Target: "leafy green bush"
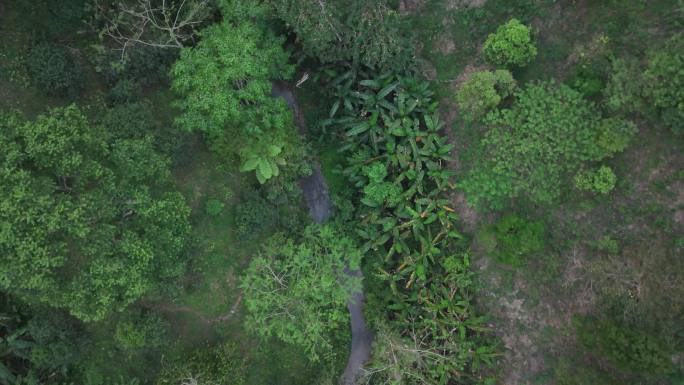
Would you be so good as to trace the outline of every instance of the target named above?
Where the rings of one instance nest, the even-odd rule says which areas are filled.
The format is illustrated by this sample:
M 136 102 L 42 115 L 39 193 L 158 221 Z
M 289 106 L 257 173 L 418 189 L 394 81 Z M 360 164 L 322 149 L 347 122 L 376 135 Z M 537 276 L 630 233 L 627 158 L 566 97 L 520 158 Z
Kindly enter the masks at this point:
M 604 236 L 595 242 L 595 246 L 598 250 L 614 255 L 618 254 L 619 250 L 619 246 L 617 241 L 609 236 Z
M 498 28 L 495 34 L 490 34 L 484 44 L 483 49 L 485 57 L 488 62 L 498 66 L 511 66 L 522 67 L 533 61 L 537 54 L 537 49 L 532 40 L 530 28 L 524 25 L 516 19 L 512 19 Z
M 122 58 L 119 51 L 110 50 L 102 51 L 99 55 L 94 58 L 95 68 L 102 77 L 105 82 L 109 84 L 116 84 L 119 80 L 129 79 L 143 86 L 147 86 L 168 80 L 170 67 L 177 58 L 178 54 L 175 50 L 166 49 L 141 45 L 136 45 L 138 46 L 127 48 L 126 55 Z
M 461 115 L 468 121 L 475 121 L 497 106 L 504 99 L 513 94 L 516 87 L 516 83 L 511 73 L 506 70 L 497 70 L 493 72 L 489 71 L 483 71 L 473 74 L 471 78 L 466 81 L 457 92 L 456 99 Z
M 624 151 L 637 132 L 637 128 L 635 124 L 626 120 L 615 118 L 607 118 L 602 120 L 598 129 L 598 133 L 597 144 L 602 151 L 608 156 Z
M 152 313 L 131 311 L 124 318 L 117 323 L 115 331 L 114 338 L 118 346 L 125 350 L 131 350 L 154 349 L 163 345 L 167 342 L 169 330 L 169 326 L 168 322 L 156 314 Z
M 488 129 L 476 150 L 479 160 L 460 183 L 471 203 L 477 206 L 488 205 L 495 208 L 502 207 L 507 199 L 525 197 L 536 203 L 551 203 L 559 197 L 566 179 L 577 172 L 585 162 L 603 159 L 625 145 L 622 139 L 614 141 L 613 136 L 606 134 L 607 127 L 612 130 L 620 125 L 602 124 L 599 111 L 578 92 L 566 86 L 552 83 L 533 83 L 516 93 L 516 102 L 510 109 L 494 110 L 485 117 L 485 123 Z
M 603 90 L 605 86 L 601 74 L 588 63 L 583 63 L 574 69 L 568 79 L 567 84 L 572 88 L 583 94 L 586 97 L 591 97 L 599 95 Z
M 273 224 L 275 220 L 275 210 L 267 201 L 260 197 L 257 193 L 253 193 L 248 199 L 238 204 L 235 209 L 235 214 L 234 221 L 238 237 L 242 239 L 249 239 L 259 235 L 265 229 Z
M 43 42 L 36 45 L 30 50 L 27 59 L 28 71 L 34 85 L 49 95 L 56 96 L 64 96 L 75 97 L 79 92 L 83 86 L 84 76 L 81 68 L 72 58 L 65 47 Z
M 602 166 L 595 170 L 583 170 L 576 174 L 574 178 L 575 186 L 580 190 L 588 191 L 604 195 L 611 191 L 615 186 L 617 178 L 610 167 L 606 166 Z
M 201 385 L 242 385 L 246 383 L 247 369 L 247 363 L 245 355 L 241 352 L 238 345 L 229 342 L 218 346 L 204 346 L 194 351 L 188 356 L 179 357 L 163 366 L 154 384 L 159 385 L 182 385 L 186 384 Z
M 532 253 L 542 250 L 545 243 L 545 233 L 543 223 L 538 221 L 530 222 L 514 214 L 508 214 L 503 217 L 494 227 L 497 243 L 496 256 L 499 261 L 513 266 L 520 266 L 523 262 L 523 258 L 527 257 Z
M 644 73 L 644 78 L 646 86 L 646 96 L 659 111 L 663 122 L 677 134 L 684 134 L 684 34 L 678 34 L 669 39 L 663 48 L 651 51 L 648 55 L 648 66 Z
M 645 85 L 643 79 L 641 66 L 638 59 L 631 57 L 613 59 L 611 65 L 610 74 L 605 88 L 603 92 L 603 99 L 605 105 L 609 111 L 625 115 L 644 110 L 643 91 Z
M 117 81 L 113 87 L 108 92 L 106 96 L 107 101 L 111 104 L 122 104 L 135 102 L 141 98 L 142 94 L 142 89 L 139 83 L 131 79 L 125 78 Z
M 188 142 L 186 133 L 182 132 L 172 124 L 164 124 L 154 115 L 153 106 L 147 101 L 140 101 L 132 103 L 117 104 L 107 109 L 97 117 L 97 121 L 112 139 L 144 139 L 151 136 L 156 149 L 167 156 L 173 156 L 176 161 L 179 157 L 188 156 L 178 149 Z
M 606 359 L 612 365 L 623 372 L 646 376 L 660 376 L 671 374 L 674 370 L 670 354 L 664 347 L 663 343 L 644 331 L 606 319 L 579 318 L 574 321 L 578 334 L 578 340 L 598 358 Z
M 217 216 L 221 214 L 224 208 L 225 204 L 221 201 L 217 199 L 208 199 L 205 205 L 205 211 L 208 215 L 213 216 Z

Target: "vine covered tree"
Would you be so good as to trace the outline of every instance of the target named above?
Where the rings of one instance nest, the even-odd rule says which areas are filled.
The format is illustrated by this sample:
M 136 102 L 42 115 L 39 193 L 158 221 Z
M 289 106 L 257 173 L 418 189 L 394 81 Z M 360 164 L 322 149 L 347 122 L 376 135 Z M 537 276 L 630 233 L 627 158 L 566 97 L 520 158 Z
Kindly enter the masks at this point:
M 32 121 L 18 114 L 0 115 L 0 196 L 0 215 L 2 226 L 0 233 L 0 287 L 19 296 L 68 309 L 75 316 L 86 321 L 100 320 L 112 310 L 120 309 L 140 298 L 159 281 L 180 275 L 184 268 L 183 247 L 189 232 L 189 210 L 180 194 L 164 187 L 169 174 L 168 160 L 155 152 L 149 139 L 107 141 L 104 131 L 90 125 L 83 113 L 75 106 L 54 109 Z

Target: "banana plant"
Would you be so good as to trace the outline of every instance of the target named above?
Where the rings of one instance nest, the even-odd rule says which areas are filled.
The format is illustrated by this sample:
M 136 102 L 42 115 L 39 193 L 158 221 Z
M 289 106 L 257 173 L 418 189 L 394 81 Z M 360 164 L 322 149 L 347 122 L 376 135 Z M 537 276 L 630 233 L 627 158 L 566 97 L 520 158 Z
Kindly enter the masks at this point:
M 286 160 L 279 156 L 282 151 L 282 146 L 270 144 L 269 145 L 261 146 L 255 148 L 247 147 L 241 155 L 243 159 L 240 169 L 241 172 L 255 171 L 256 178 L 261 185 L 273 177 L 277 177 L 280 173 L 279 166 L 286 166 Z

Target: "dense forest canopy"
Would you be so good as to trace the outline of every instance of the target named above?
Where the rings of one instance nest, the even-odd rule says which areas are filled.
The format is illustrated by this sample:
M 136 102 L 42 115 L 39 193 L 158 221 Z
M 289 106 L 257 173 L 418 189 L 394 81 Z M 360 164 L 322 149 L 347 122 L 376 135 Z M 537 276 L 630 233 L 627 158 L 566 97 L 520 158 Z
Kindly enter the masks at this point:
M 446 0 L 17 0 L 0 2 L 0 160 L 0 385 L 180 385 L 255 384 L 550 385 L 683 384 L 684 374 L 684 4 L 681 0 L 640 1 Z

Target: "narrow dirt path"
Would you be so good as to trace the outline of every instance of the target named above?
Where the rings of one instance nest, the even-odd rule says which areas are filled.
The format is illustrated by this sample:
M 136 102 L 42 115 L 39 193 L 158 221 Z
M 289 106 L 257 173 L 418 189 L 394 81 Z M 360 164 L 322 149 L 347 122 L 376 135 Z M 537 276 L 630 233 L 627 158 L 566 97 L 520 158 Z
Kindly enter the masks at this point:
M 141 300 L 140 305 L 148 309 L 166 313 L 189 313 L 196 317 L 206 324 L 212 324 L 225 322 L 231 319 L 236 312 L 243 298 L 243 294 L 241 292 L 240 294 L 232 306 L 228 313 L 214 317 L 208 317 L 195 309 L 187 306 L 176 305 L 167 303 L 162 303 L 142 301 Z
M 363 313 L 364 297 L 363 291 L 358 291 L 351 294 L 347 302 L 347 306 L 351 317 L 351 328 L 352 340 L 350 353 L 345 370 L 339 381 L 344 385 L 354 385 L 361 372 L 363 365 L 370 357 L 373 335 L 366 325 Z M 330 200 L 328 187 L 320 168 L 320 164 L 316 163 L 312 175 L 301 179 L 300 184 L 311 216 L 316 223 L 322 223 L 329 218 L 332 213 L 332 205 Z M 273 82 L 272 97 L 282 97 L 294 112 L 294 118 L 301 134 L 305 135 L 307 131 L 305 120 L 290 85 L 284 82 Z M 351 270 L 346 266 L 344 272 L 351 277 L 363 277 L 361 270 Z

